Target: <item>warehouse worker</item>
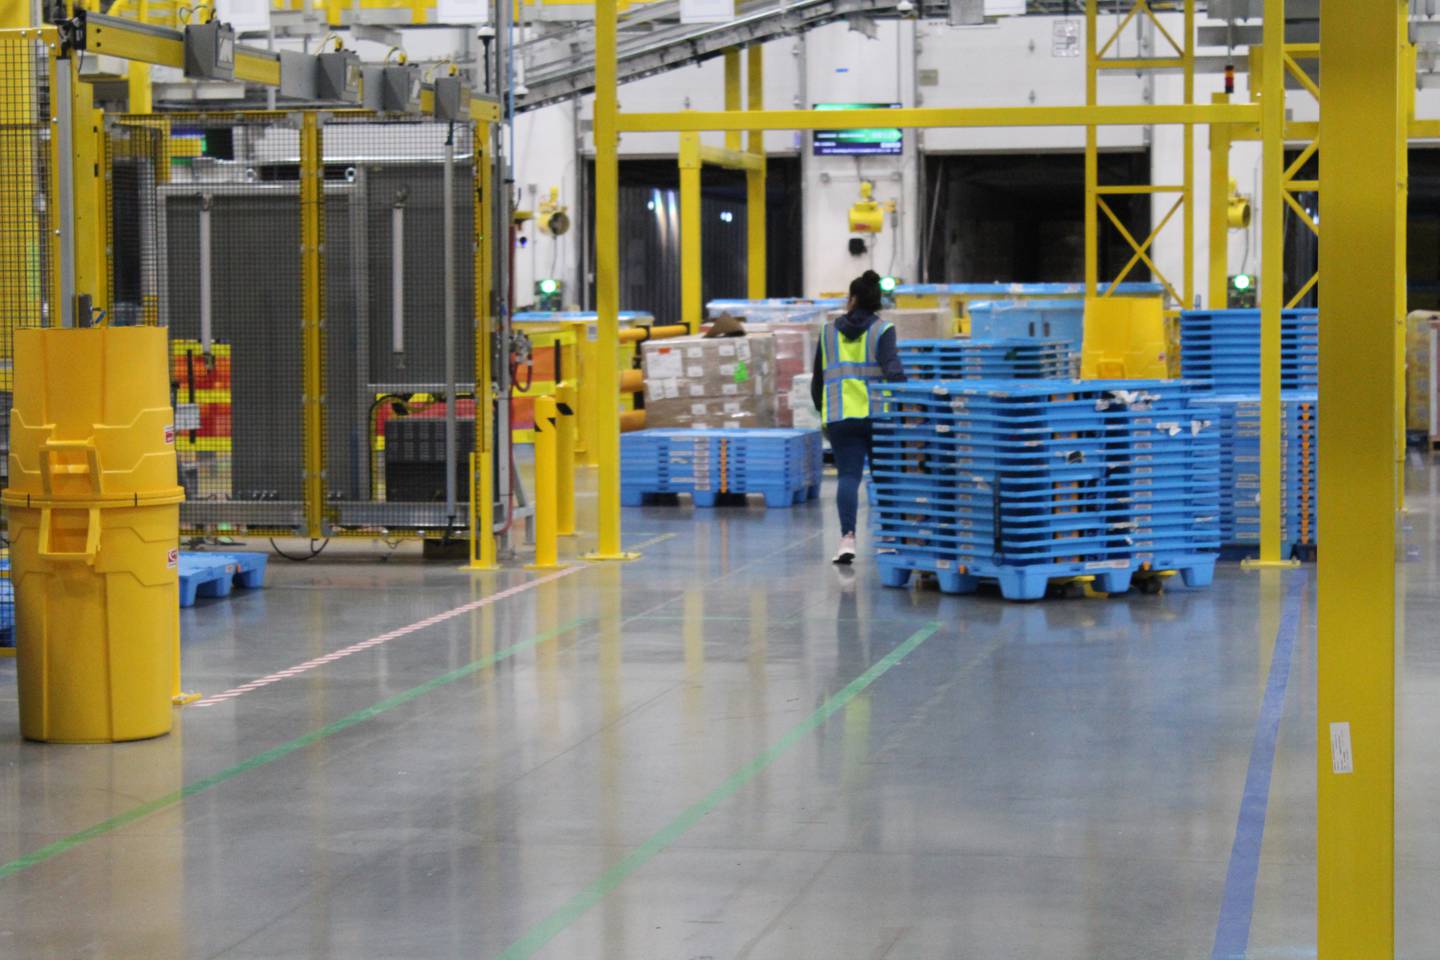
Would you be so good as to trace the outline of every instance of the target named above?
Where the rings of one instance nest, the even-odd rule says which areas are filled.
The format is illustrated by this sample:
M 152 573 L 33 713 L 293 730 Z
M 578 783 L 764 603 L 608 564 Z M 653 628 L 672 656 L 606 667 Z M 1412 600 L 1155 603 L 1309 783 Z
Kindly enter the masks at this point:
M 826 325 L 816 350 L 811 388 L 813 402 L 819 411 L 833 452 L 839 478 L 837 498 L 841 537 L 834 563 L 848 566 L 855 559 L 858 493 L 871 446 L 872 429 L 869 390 L 872 382 L 906 380 L 898 354 L 894 326 L 876 316 L 882 305 L 881 277 L 873 271 L 867 271 L 850 284 L 846 314 Z

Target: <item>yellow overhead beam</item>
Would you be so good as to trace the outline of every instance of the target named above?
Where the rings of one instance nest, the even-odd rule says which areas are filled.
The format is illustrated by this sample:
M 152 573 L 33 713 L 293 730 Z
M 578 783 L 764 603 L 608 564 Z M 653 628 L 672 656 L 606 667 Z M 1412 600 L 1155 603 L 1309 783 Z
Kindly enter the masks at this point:
M 180 69 L 184 68 L 184 36 L 181 31 L 121 18 L 91 13 L 86 18 L 86 52 Z M 280 82 L 280 63 L 278 54 L 252 47 L 236 46 L 235 80 L 277 86 Z
M 778 110 L 722 112 L 692 111 L 673 113 L 626 113 L 618 115 L 618 132 L 672 132 L 742 130 L 788 130 L 902 128 L 969 128 L 1083 126 L 1138 126 L 1221 123 L 1258 124 L 1261 109 L 1253 103 L 1222 104 L 1037 107 L 916 108 L 848 110 L 844 111 Z
M 1406 265 L 1400 230 L 1406 214 L 1403 196 L 1403 41 L 1408 4 L 1400 0 L 1321 0 L 1321 33 L 1324 50 L 1325 101 L 1321 122 L 1324 154 L 1320 172 L 1326 224 L 1319 243 L 1325 307 L 1321 314 L 1319 507 L 1326 539 L 1318 564 L 1317 713 L 1317 943 L 1319 960 L 1378 960 L 1395 956 L 1395 887 L 1396 457 L 1396 367 L 1394 326 L 1402 311 L 1398 280 Z

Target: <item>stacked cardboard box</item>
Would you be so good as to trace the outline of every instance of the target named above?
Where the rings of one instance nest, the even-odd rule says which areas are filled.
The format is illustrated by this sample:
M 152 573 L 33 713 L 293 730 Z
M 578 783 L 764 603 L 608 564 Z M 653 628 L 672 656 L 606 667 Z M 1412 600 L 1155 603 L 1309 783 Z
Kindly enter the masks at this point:
M 796 376 L 811 373 L 815 352 L 823 327 L 823 320 L 817 317 L 773 322 L 747 324 L 747 331 L 768 333 L 774 338 L 776 361 L 777 426 L 792 427 L 794 423 L 790 392 Z
M 646 423 L 649 428 L 775 427 L 776 423 L 776 341 L 771 333 L 754 333 L 744 337 L 706 339 L 697 337 L 645 342 L 644 347 L 644 368 L 646 384 Z

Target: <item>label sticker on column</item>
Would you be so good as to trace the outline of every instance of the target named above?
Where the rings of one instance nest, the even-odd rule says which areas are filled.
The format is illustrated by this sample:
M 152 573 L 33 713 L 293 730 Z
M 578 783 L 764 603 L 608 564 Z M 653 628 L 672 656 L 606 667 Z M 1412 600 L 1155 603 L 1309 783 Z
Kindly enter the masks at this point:
M 1332 722 L 1330 726 L 1330 737 L 1332 757 L 1332 769 L 1334 774 L 1350 774 L 1354 773 L 1350 725 L 1349 722 Z
M 168 445 L 173 445 L 175 442 L 175 429 L 173 424 L 167 424 L 164 429 L 164 443 Z
M 175 548 L 169 550 L 167 554 L 167 567 L 172 569 L 178 567 L 179 549 Z

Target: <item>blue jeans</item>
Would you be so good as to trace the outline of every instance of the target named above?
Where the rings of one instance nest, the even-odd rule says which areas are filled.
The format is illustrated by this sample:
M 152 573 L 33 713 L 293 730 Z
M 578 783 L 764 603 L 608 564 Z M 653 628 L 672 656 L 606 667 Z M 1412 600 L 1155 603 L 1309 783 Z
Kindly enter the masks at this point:
M 846 419 L 828 424 L 825 430 L 833 451 L 838 474 L 837 506 L 842 536 L 856 533 L 859 489 L 873 438 L 870 419 Z

